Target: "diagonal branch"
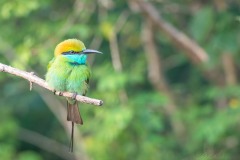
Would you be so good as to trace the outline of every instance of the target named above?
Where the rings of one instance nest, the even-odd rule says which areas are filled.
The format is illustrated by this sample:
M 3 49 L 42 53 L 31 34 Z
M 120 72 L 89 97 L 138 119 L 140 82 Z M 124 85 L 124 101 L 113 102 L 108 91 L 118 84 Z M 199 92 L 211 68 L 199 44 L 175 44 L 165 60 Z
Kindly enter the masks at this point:
M 142 39 L 145 52 L 148 64 L 148 76 L 150 81 L 154 87 L 155 88 L 161 93 L 162 93 L 168 98 L 169 102 L 166 108 L 165 107 L 166 114 L 170 117 L 174 117 L 178 110 L 176 103 L 175 105 L 175 100 L 173 95 L 166 80 L 165 81 L 163 70 L 162 72 L 161 58 L 158 53 L 158 51 L 156 45 L 154 41 L 154 33 L 153 26 L 152 22 L 148 19 L 146 19 L 143 24 L 144 24 L 142 32 Z M 178 119 L 172 118 L 170 118 L 170 122 L 172 126 L 174 131 L 177 135 L 179 139 L 183 138 L 185 132 L 185 128 L 183 123 Z
M 47 89 L 53 92 L 55 92 L 55 94 L 59 96 L 63 96 L 69 98 L 73 97 L 75 93 L 65 92 L 56 91 L 47 84 L 47 82 L 42 79 L 31 73 L 20 70 L 16 68 L 11 67 L 4 64 L 0 63 L 0 72 L 6 72 L 23 78 L 28 80 L 30 83 L 30 87 L 32 83 L 35 83 L 42 87 Z M 103 101 L 101 100 L 91 98 L 79 95 L 77 95 L 76 98 L 76 100 L 81 102 L 84 103 L 90 104 L 98 106 L 101 106 L 103 103 Z
M 145 16 L 152 21 L 153 24 L 158 27 L 158 29 L 164 33 L 170 38 L 172 42 L 176 44 L 176 46 L 185 51 L 184 53 L 186 54 L 193 63 L 200 64 L 207 62 L 209 60 L 209 56 L 208 55 L 203 48 L 200 47 L 194 40 L 190 39 L 187 35 L 182 32 L 178 30 L 173 26 L 162 18 L 157 9 L 151 4 L 142 0 L 129 0 L 135 2 L 136 2 L 139 7 Z
M 60 143 L 56 141 L 42 135 L 36 132 L 32 131 L 22 128 L 21 127 L 19 135 L 19 139 L 25 142 L 29 143 L 38 147 L 49 152 L 54 154 L 63 159 L 69 160 L 73 160 L 76 159 L 73 155 L 68 152 L 67 153 L 68 148 Z

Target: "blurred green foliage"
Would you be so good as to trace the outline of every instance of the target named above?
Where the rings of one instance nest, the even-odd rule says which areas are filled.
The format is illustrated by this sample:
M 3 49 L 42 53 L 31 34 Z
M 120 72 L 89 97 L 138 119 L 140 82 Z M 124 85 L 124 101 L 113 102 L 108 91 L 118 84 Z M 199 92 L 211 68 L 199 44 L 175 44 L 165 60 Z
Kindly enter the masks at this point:
M 154 28 L 156 46 L 162 61 L 164 76 L 170 87 L 169 91 L 173 94 L 174 100 L 168 97 L 164 91 L 159 91 L 149 79 L 148 61 L 144 49 L 145 44 L 141 39 L 142 27 L 146 22 L 144 16 L 139 12 L 135 12 L 130 1 L 96 0 L 57 1 L 47 0 L 40 1 L 34 0 L 29 1 L 19 0 L 0 0 L 0 62 L 28 71 L 33 71 L 42 78 L 46 72 L 47 65 L 53 56 L 53 51 L 57 43 L 67 38 L 77 38 L 82 40 L 88 48 L 97 49 L 103 52 L 103 56 L 89 57 L 89 61 L 93 74 L 90 84 L 90 90 L 87 96 L 105 100 L 102 109 L 83 104 L 81 108 L 85 124 L 78 127 L 83 140 L 74 144 L 82 143 L 88 158 L 99 160 L 110 160 L 114 159 L 125 160 L 131 159 L 144 160 L 177 160 L 181 159 L 188 160 L 237 160 L 240 156 L 239 150 L 240 144 L 240 87 L 238 83 L 240 66 L 240 20 L 240 4 L 238 0 L 222 1 L 156 0 L 150 1 L 161 13 L 165 20 L 194 39 L 198 44 L 206 50 L 210 58 L 209 62 L 198 67 L 188 59 L 165 35 Z M 29 92 L 28 82 L 19 78 L 0 72 L 0 159 L 9 160 L 40 160 L 45 159 L 58 160 L 62 158 L 23 141 L 19 137 L 19 133 L 22 128 L 31 130 L 67 145 L 68 139 L 63 127 L 48 107 L 49 103 L 41 93 L 48 91 L 35 86 L 36 90 Z M 121 71 L 117 71 L 113 65 L 111 41 L 115 35 L 119 49 L 122 67 Z M 184 135 L 180 135 L 173 130 L 172 119 L 181 122 L 184 127 Z M 177 104 L 177 110 L 170 116 L 166 108 L 172 100 Z M 231 58 L 232 70 L 223 64 L 225 55 Z M 65 101 L 55 96 L 51 96 L 62 103 Z M 236 78 L 232 81 L 227 79 L 231 75 Z M 214 75 L 213 80 L 209 76 Z

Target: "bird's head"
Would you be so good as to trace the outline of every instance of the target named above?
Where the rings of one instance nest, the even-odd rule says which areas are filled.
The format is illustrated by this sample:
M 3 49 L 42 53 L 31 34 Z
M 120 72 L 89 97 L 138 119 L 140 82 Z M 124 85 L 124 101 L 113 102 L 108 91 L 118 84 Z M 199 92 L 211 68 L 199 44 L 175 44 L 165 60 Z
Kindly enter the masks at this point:
M 86 48 L 82 41 L 81 41 L 77 39 L 68 39 L 58 44 L 55 49 L 54 53 L 55 57 L 59 56 L 63 56 L 66 57 L 69 62 L 80 64 L 86 64 L 87 56 L 87 54 L 96 53 L 100 53 L 101 55 L 101 52 L 95 50 L 87 49 Z

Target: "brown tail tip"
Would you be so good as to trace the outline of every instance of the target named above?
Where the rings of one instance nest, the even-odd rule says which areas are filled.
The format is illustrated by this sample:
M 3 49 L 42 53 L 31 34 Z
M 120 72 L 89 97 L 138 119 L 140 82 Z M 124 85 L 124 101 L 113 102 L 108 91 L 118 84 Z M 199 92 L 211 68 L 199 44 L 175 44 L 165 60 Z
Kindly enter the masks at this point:
M 73 104 L 71 104 L 67 102 L 67 120 L 70 121 L 74 122 L 75 123 L 83 125 L 83 121 L 79 110 L 78 107 L 78 103 L 76 102 Z

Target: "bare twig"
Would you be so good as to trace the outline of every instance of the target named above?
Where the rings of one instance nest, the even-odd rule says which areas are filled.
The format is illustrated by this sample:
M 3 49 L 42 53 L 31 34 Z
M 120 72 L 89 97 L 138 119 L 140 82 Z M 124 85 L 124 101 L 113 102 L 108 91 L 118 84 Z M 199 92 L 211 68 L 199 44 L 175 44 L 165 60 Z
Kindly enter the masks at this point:
M 223 69 L 224 71 L 226 84 L 229 85 L 235 85 L 237 82 L 236 70 L 235 65 L 234 59 L 231 53 L 223 53 L 222 58 Z
M 89 46 L 89 48 L 93 48 L 97 50 L 98 50 L 103 40 L 103 38 L 97 35 L 95 35 L 91 42 Z M 91 66 L 93 65 L 95 58 L 95 56 L 90 56 L 88 59 L 88 65 Z
M 112 59 L 112 63 L 115 71 L 119 73 L 123 72 L 122 71 L 122 63 L 121 61 L 119 49 L 117 40 L 116 35 L 114 32 L 110 39 L 109 38 L 110 46 L 111 53 Z M 128 97 L 125 89 L 121 89 L 119 94 L 120 98 L 120 99 L 122 102 L 126 102 L 128 99 Z
M 187 35 L 180 31 L 175 28 L 169 23 L 163 19 L 155 7 L 153 6 L 148 2 L 146 2 L 142 0 L 131 0 L 129 1 L 136 2 L 143 13 L 143 14 L 147 16 L 147 18 L 151 20 L 154 25 L 158 27 L 158 29 L 162 31 L 166 35 L 180 48 L 185 51 L 184 53 L 189 57 L 192 62 L 197 64 L 201 64 L 208 61 L 209 58 L 207 54 L 204 49 L 199 46 L 194 40 L 190 39 Z
M 116 35 L 114 32 L 110 38 L 109 37 L 110 46 L 112 61 L 113 66 L 115 71 L 120 72 L 122 72 L 122 65 L 120 57 L 119 49 L 117 40 Z
M 120 55 L 116 34 L 114 31 L 112 35 L 109 39 L 110 45 L 110 47 L 112 60 L 112 64 L 115 71 L 119 73 L 123 72 L 122 71 L 122 64 L 121 60 Z M 128 99 L 128 97 L 125 89 L 121 89 L 119 95 L 122 102 L 126 102 Z
M 124 10 L 119 16 L 118 20 L 116 21 L 114 31 L 115 33 L 119 33 L 123 27 L 126 23 L 128 19 L 130 13 L 128 12 L 130 11 Z
M 161 60 L 159 55 L 157 49 L 156 45 L 154 41 L 154 33 L 152 24 L 150 20 L 146 19 L 144 22 L 144 25 L 142 33 L 142 40 L 144 44 L 144 46 L 143 44 L 145 50 L 146 56 L 148 63 L 148 74 L 149 79 L 152 84 L 159 92 L 164 94 L 168 99 L 169 101 L 166 108 L 165 109 L 166 114 L 171 117 L 174 117 L 177 111 L 177 105 L 175 104 L 175 100 L 173 95 L 169 87 L 169 86 L 164 77 L 162 70 Z M 173 118 L 171 119 L 170 117 L 171 124 L 173 128 L 174 131 L 179 138 L 182 138 L 184 134 L 185 130 L 185 128 L 182 122 Z
M 129 16 L 129 15 L 128 11 L 123 11 L 119 16 L 117 20 L 115 25 L 114 25 L 112 33 L 108 38 L 109 38 L 110 50 L 112 60 L 112 64 L 114 69 L 117 73 L 121 73 L 123 69 L 123 66 L 121 60 L 120 52 L 118 44 L 117 35 L 118 33 L 126 23 Z M 124 88 L 120 90 L 119 95 L 121 102 L 127 102 L 128 100 L 128 96 L 126 91 Z M 101 13 L 103 14 L 105 13 L 106 15 L 106 12 L 102 9 Z M 103 16 L 100 17 L 100 18 L 101 19 Z
M 123 11 L 120 16 L 119 16 L 115 26 L 114 27 L 112 34 L 113 35 L 109 38 L 111 54 L 113 66 L 115 70 L 115 71 L 120 72 L 122 72 L 122 63 L 121 61 L 119 48 L 117 39 L 117 35 L 118 33 L 122 28 L 126 22 L 129 14 L 127 11 Z
M 32 83 L 35 83 L 42 87 L 47 89 L 53 92 L 55 92 L 56 95 L 63 96 L 69 98 L 73 97 L 74 93 L 68 92 L 64 92 L 56 91 L 47 84 L 47 82 L 33 74 L 20 70 L 16 68 L 11 67 L 4 64 L 0 63 L 0 72 L 7 72 L 9 73 L 23 78 L 26 79 Z M 91 98 L 79 95 L 77 95 L 76 98 L 76 100 L 81 102 L 84 103 L 90 104 L 98 106 L 101 106 L 103 103 L 103 101 L 101 100 Z

